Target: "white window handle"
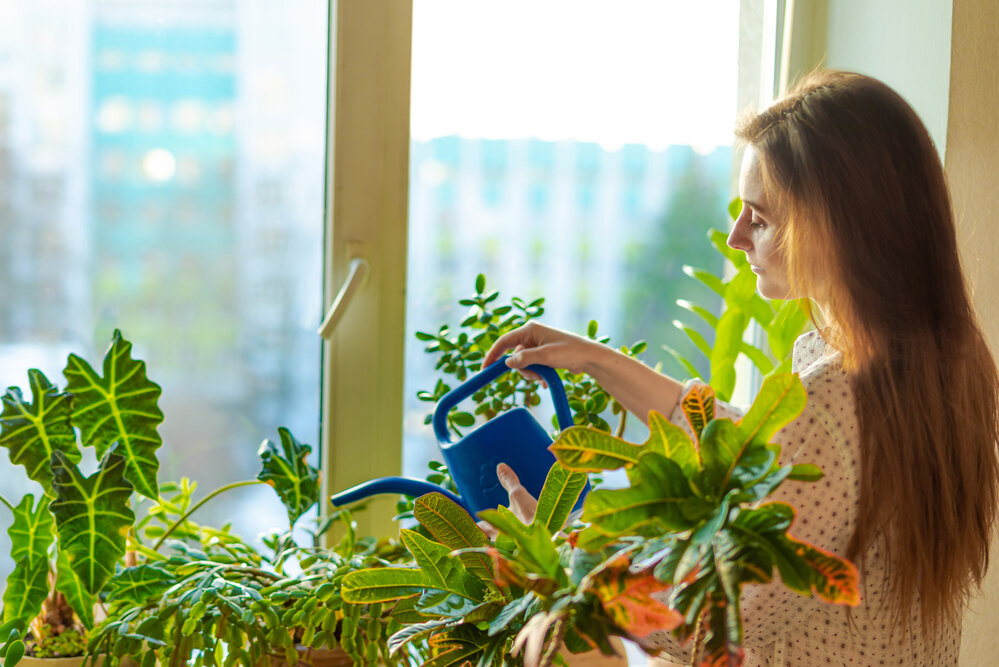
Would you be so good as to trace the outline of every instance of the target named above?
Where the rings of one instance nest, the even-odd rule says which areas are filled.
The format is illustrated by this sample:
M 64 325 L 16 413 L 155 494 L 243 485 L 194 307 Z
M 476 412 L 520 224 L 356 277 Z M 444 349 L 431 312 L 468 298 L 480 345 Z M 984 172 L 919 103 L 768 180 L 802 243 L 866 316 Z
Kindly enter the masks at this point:
M 318 330 L 319 335 L 327 339 L 331 339 L 333 332 L 349 305 L 355 294 L 363 284 L 369 270 L 369 264 L 365 259 L 357 257 L 351 260 L 346 280 L 338 293 Z

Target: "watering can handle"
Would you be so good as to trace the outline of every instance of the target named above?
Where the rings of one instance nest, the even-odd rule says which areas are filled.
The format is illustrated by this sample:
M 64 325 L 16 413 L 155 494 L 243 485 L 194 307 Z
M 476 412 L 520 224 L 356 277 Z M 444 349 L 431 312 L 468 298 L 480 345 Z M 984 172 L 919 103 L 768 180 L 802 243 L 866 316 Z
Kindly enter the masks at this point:
M 508 355 L 504 355 L 492 364 L 478 373 L 463 384 L 452 390 L 440 399 L 434 411 L 432 421 L 435 434 L 439 442 L 446 443 L 451 442 L 447 421 L 447 415 L 454 406 L 505 373 L 512 370 L 505 365 Z M 547 366 L 531 365 L 528 369 L 540 375 L 548 385 L 554 403 L 557 419 L 561 430 L 571 427 L 574 423 L 562 381 L 555 370 Z

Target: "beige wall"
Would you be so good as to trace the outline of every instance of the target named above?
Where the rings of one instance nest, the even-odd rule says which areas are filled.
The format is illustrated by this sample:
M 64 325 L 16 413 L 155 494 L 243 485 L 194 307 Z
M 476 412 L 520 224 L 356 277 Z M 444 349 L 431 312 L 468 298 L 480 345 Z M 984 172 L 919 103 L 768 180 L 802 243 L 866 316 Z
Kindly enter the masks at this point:
M 978 312 L 995 354 L 999 355 L 999 249 L 999 233 L 994 218 L 999 208 L 999 54 L 999 11 L 994 0 L 953 0 L 953 30 L 948 123 L 945 162 L 953 197 L 966 272 L 973 289 Z M 980 595 L 966 615 L 962 642 L 961 665 L 973 666 L 999 664 L 996 645 L 999 628 L 999 544 L 994 543 L 991 571 Z

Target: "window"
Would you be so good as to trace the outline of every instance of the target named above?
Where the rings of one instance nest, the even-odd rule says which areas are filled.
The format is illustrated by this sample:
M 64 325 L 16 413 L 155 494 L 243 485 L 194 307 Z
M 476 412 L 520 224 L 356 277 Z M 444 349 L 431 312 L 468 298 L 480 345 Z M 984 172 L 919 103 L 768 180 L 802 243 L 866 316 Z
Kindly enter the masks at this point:
M 161 481 L 191 476 L 204 494 L 224 483 L 256 476 L 256 449 L 264 438 L 276 439 L 278 426 L 286 426 L 302 441 L 319 448 L 320 339 L 315 334 L 321 311 L 324 164 L 328 26 L 325 0 L 295 0 L 280 3 L 230 0 L 124 2 L 100 0 L 41 0 L 0 4 L 0 150 L 0 199 L 9 204 L 0 210 L 0 279 L 6 287 L 0 310 L 0 376 L 5 384 L 27 388 L 27 368 L 37 367 L 60 386 L 68 352 L 76 352 L 98 365 L 114 328 L 120 328 L 163 391 Z M 287 521 L 284 511 L 269 489 L 252 487 L 205 506 L 202 520 L 219 524 L 229 520 L 248 540 Z M 13 495 L 31 482 L 0 453 L 0 493 Z M 0 549 L 0 582 L 10 567 L 7 547 Z M 49 123 L 53 106 L 65 126 Z M 268 137 L 268 150 L 257 150 L 257 138 Z M 262 198 L 254 191 L 257 182 L 268 184 Z

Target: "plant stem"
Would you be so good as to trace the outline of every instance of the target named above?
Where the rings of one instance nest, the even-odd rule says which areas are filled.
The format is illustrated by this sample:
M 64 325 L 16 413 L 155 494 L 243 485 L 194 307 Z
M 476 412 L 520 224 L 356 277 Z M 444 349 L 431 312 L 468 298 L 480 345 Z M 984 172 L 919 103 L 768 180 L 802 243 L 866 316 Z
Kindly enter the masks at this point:
M 14 507 L 3 495 L 0 495 L 0 501 L 3 504 L 13 513 L 15 508 Z
M 157 551 L 171 534 L 198 509 L 213 498 L 229 490 L 245 486 L 255 485 L 265 483 L 259 480 L 246 480 L 225 485 L 217 489 L 198 502 L 174 522 L 160 538 L 154 546 L 152 550 Z
M 618 438 L 623 438 L 624 435 L 628 411 L 622 407 L 622 411 L 621 411 L 617 428 L 614 435 Z

